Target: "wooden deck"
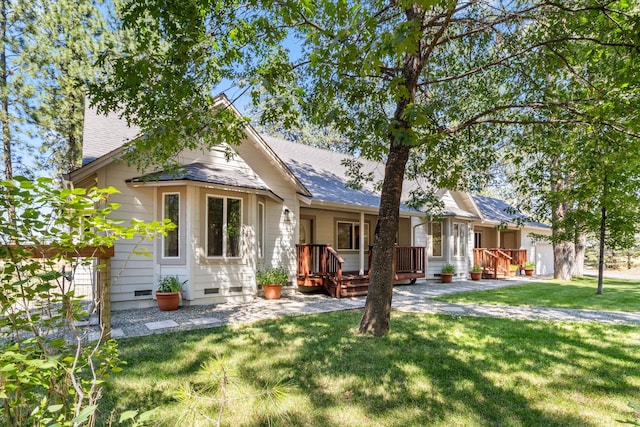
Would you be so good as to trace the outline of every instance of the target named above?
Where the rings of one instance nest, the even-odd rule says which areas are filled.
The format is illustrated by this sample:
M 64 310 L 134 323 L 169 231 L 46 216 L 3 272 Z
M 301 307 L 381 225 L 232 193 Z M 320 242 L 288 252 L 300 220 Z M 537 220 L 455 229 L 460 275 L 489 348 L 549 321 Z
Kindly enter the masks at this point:
M 308 244 L 301 244 L 296 246 L 297 250 L 297 282 L 299 286 L 322 288 L 333 297 L 338 298 L 368 295 L 369 273 L 361 275 L 356 272 L 349 272 L 343 271 L 344 260 L 330 245 Z M 394 246 L 394 280 L 413 280 L 426 277 L 426 251 L 425 247 L 409 246 Z M 369 266 L 371 266 L 372 250 L 369 249 Z
M 522 274 L 527 258 L 527 250 L 522 249 L 486 248 L 474 248 L 474 264 L 483 267 L 483 278 L 490 279 L 503 279 L 517 273 Z M 518 269 L 511 275 L 510 265 L 518 265 Z

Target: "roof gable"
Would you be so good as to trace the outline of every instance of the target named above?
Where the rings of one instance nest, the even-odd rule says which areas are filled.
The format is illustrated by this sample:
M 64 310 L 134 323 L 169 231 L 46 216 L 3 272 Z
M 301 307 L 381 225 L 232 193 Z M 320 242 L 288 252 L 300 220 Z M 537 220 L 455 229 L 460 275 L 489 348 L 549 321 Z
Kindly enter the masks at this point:
M 110 163 L 118 158 L 123 145 L 139 136 L 140 132 L 138 128 L 128 126 L 125 120 L 117 114 L 105 115 L 99 115 L 96 109 L 87 106 L 85 112 L 83 150 L 83 160 L 82 167 L 68 174 L 72 180 L 76 180 Z M 241 155 L 242 148 L 251 145 L 257 147 L 264 162 L 265 157 L 299 193 L 305 196 L 312 195 L 265 142 L 263 138 L 248 124 L 245 130 L 246 137 L 235 149 Z M 204 170 L 212 166 L 197 162 L 187 165 L 182 170 L 187 174 L 181 179 L 202 182 L 202 180 L 222 180 L 221 175 L 217 174 L 218 178 L 213 178 L 210 172 Z M 242 177 L 238 175 L 244 171 L 232 171 L 228 169 L 226 180 L 233 180 L 237 183 L 244 182 L 243 188 L 254 188 L 257 176 L 254 171 Z M 128 182 L 141 182 L 149 179 L 169 181 L 169 174 L 165 171 L 159 171 L 152 174 L 130 178 Z M 241 116 L 225 95 L 221 94 L 216 97 L 215 104 L 231 109 L 236 115 Z M 193 165 L 199 163 L 199 168 Z
M 443 216 L 462 218 L 469 219 L 479 219 L 478 215 L 469 211 L 467 207 L 465 206 L 461 197 L 460 196 L 460 192 L 455 192 L 448 190 L 443 190 L 440 199 L 443 204 Z

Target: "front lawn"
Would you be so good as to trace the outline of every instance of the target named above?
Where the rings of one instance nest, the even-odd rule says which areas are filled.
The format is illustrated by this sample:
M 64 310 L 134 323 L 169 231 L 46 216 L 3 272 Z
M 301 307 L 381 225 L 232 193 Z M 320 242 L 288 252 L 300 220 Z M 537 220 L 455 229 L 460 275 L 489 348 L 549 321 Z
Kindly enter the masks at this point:
M 357 335 L 354 331 L 362 314 L 360 310 L 323 314 L 294 317 L 235 326 L 120 340 L 119 348 L 128 365 L 110 380 L 100 407 L 102 425 L 107 425 L 110 410 L 159 408 L 164 425 L 212 425 L 201 418 L 185 416 L 187 405 L 177 403 L 172 396 L 181 385 L 189 383 L 197 388 L 205 383 L 205 378 L 198 373 L 202 364 L 217 354 L 224 354 L 227 365 L 235 369 L 234 382 L 228 388 L 230 395 L 251 395 L 284 378 L 289 382 L 289 394 L 280 404 L 280 415 L 276 418 L 269 407 L 252 398 L 230 402 L 224 413 L 224 425 L 267 425 L 269 421 L 278 426 L 487 426 L 588 426 L 619 425 L 615 420 L 630 417 L 629 400 L 640 401 L 640 327 L 589 324 L 407 314 L 393 311 L 391 332 L 383 338 Z M 218 407 L 212 402 L 209 415 L 216 417 Z
M 616 279 L 605 279 L 603 287 L 603 295 L 597 295 L 597 278 L 588 277 L 574 279 L 570 282 L 560 281 L 547 281 L 507 287 L 491 290 L 445 295 L 434 299 L 441 301 L 479 304 L 568 308 L 614 311 L 640 311 L 640 281 Z

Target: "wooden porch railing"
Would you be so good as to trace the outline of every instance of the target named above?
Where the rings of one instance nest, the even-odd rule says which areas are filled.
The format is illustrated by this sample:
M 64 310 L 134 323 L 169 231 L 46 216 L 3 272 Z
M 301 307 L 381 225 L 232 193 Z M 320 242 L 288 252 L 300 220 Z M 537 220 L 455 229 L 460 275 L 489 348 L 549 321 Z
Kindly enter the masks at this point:
M 523 249 L 501 249 L 501 251 L 507 254 L 511 257 L 511 264 L 519 265 L 519 271 L 523 270 L 525 264 L 527 260 L 527 250 Z
M 519 270 L 522 270 L 527 259 L 527 251 L 523 249 L 510 249 L 494 248 L 490 249 L 484 248 L 474 248 L 474 264 L 482 267 L 484 272 L 496 279 L 501 274 L 508 277 L 511 263 L 519 266 Z
M 331 285 L 335 286 L 335 297 L 340 298 L 341 287 L 342 279 L 342 267 L 344 260 L 332 247 L 327 245 L 326 248 L 326 253 L 327 253 L 325 265 L 326 280 L 332 282 Z
M 426 277 L 426 247 L 408 246 L 394 246 L 394 276 L 395 280 L 400 280 L 422 278 Z
M 296 246 L 297 252 L 297 268 L 298 284 L 305 286 L 322 286 L 330 292 L 329 287 L 335 290 L 335 296 L 339 298 L 344 277 L 343 270 L 344 259 L 329 245 L 313 244 L 300 244 Z M 426 248 L 414 246 L 394 246 L 394 280 L 406 280 L 426 277 Z M 372 253 L 369 249 L 369 266 L 371 266 Z M 368 275 L 360 276 L 368 281 Z
M 330 245 L 318 244 L 301 244 L 296 245 L 297 255 L 297 273 L 299 284 L 306 286 L 326 286 L 326 280 L 332 281 L 337 285 L 342 281 L 342 267 L 344 260 Z
M 488 272 L 494 278 L 498 278 L 498 271 L 499 257 L 487 249 L 481 248 L 474 248 L 474 265 L 482 267 L 483 271 L 483 276 Z
M 426 277 L 426 248 L 421 246 L 396 246 L 394 248 L 394 280 L 403 280 L 421 278 Z M 372 264 L 373 247 L 370 246 L 368 254 L 368 263 L 369 269 L 368 273 L 369 275 Z

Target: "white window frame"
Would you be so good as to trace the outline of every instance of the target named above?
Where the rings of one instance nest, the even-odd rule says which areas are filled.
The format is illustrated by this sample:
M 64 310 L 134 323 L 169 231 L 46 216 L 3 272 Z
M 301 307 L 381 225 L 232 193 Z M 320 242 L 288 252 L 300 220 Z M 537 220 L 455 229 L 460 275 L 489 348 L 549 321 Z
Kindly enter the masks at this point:
M 359 237 L 356 232 L 356 227 L 360 227 L 360 221 L 355 221 L 337 220 L 336 223 L 336 249 L 346 251 L 356 251 L 360 250 L 359 245 Z M 351 247 L 349 248 L 340 247 L 339 234 L 339 228 L 340 224 L 346 224 L 350 225 L 351 229 Z M 369 236 L 370 228 L 368 222 L 364 222 L 364 240 L 365 250 L 368 250 L 368 246 L 370 245 L 370 240 Z
M 178 251 L 177 255 L 173 256 L 174 255 L 168 256 L 166 255 L 165 246 L 167 236 L 162 235 L 162 244 L 161 249 L 162 259 L 179 259 L 181 255 L 181 242 L 180 235 L 181 227 L 180 220 L 182 212 L 181 203 L 181 196 L 180 192 L 170 192 L 162 192 L 162 216 L 163 220 L 167 218 L 166 215 L 166 201 L 168 196 L 176 195 L 178 198 L 178 223 L 176 224 L 176 228 L 170 231 L 171 232 L 176 233 L 177 241 L 177 247 Z
M 257 223 L 258 229 L 256 235 L 257 240 L 256 245 L 258 254 L 258 258 L 264 258 L 265 232 L 265 225 L 266 227 L 265 216 L 266 214 L 265 203 L 261 202 L 258 202 L 258 208 Z
M 231 197 L 214 195 L 215 194 L 207 194 L 205 206 L 205 253 L 207 259 L 238 259 L 242 257 L 243 242 L 242 239 L 242 231 L 239 236 L 240 240 L 238 250 L 239 256 L 227 256 L 227 237 L 228 217 L 227 213 L 228 209 L 228 200 L 238 200 L 240 203 L 240 221 L 239 221 L 241 229 L 243 225 L 243 199 Z M 222 215 L 223 213 L 223 230 L 222 235 L 223 239 L 222 244 L 222 255 L 209 255 L 209 232 L 208 228 L 209 220 L 209 199 L 212 198 L 223 200 Z
M 464 257 L 466 250 L 466 238 L 465 240 L 466 232 L 466 224 L 454 222 L 452 230 L 453 238 L 453 257 Z

